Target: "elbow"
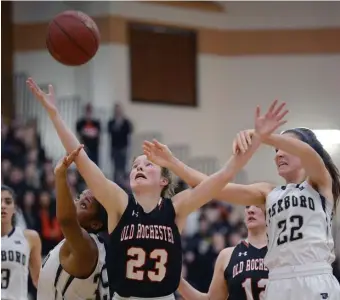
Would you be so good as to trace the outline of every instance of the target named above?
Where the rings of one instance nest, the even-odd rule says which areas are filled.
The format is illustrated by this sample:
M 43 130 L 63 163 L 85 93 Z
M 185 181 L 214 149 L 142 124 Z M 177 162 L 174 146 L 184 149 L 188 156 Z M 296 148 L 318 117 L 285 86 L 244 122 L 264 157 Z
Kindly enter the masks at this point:
M 39 287 L 38 286 L 39 276 L 39 271 L 35 271 L 31 273 L 31 276 L 32 282 L 35 288 Z
M 32 279 L 32 282 L 35 288 L 37 289 L 38 287 L 38 281 L 39 277 L 37 276 L 36 278 Z

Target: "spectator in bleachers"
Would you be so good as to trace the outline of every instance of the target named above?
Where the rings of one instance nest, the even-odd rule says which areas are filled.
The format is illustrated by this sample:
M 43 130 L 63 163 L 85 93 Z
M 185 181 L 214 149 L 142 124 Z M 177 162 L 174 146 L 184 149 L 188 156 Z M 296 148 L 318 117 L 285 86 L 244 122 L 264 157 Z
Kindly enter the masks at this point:
M 110 146 L 111 148 L 111 157 L 114 169 L 113 179 L 116 183 L 124 188 L 126 167 L 128 151 L 128 149 L 130 142 L 130 137 L 133 131 L 133 126 L 131 122 L 125 115 L 121 104 L 115 103 L 114 109 L 113 118 L 109 120 L 108 125 L 108 132 L 110 136 L 111 142 Z
M 87 104 L 85 107 L 85 115 L 78 120 L 76 126 L 77 133 L 82 144 L 84 144 L 87 153 L 89 157 L 94 163 L 98 165 L 99 159 L 99 146 L 100 142 L 101 126 L 100 121 L 95 119 L 93 116 L 93 108 L 91 104 Z
M 36 197 L 35 191 L 32 189 L 27 189 L 23 197 L 23 203 L 22 205 L 23 215 L 26 225 L 26 227 L 30 229 L 37 230 L 39 229 L 39 217 L 37 212 Z
M 56 208 L 52 202 L 51 195 L 48 191 L 42 190 L 39 194 L 39 214 L 40 230 L 42 242 L 42 251 L 43 255 L 47 255 L 47 253 L 57 245 L 62 239 L 62 233 L 56 217 Z

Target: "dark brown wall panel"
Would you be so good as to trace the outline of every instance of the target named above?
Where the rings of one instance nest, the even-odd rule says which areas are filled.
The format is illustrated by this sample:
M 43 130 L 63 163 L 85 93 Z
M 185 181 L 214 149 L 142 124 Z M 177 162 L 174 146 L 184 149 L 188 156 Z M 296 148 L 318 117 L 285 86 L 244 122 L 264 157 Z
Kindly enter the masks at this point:
M 13 43 L 13 34 L 12 11 L 12 2 L 8 1 L 2 1 L 1 4 L 1 55 L 1 101 L 2 111 L 1 113 L 3 118 L 8 119 L 12 117 L 14 113 L 13 84 L 13 50 L 14 52 Z
M 129 25 L 129 41 L 131 85 L 132 101 L 194 106 L 196 106 L 196 34 L 194 31 L 169 27 L 147 25 L 134 23 Z

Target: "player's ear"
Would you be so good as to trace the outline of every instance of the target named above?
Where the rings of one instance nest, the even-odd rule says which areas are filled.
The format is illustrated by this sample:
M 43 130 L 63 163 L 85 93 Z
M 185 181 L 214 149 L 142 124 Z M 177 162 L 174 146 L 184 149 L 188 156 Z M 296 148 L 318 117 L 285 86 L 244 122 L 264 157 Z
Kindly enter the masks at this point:
M 161 186 L 165 187 L 166 186 L 169 184 L 169 180 L 165 177 L 162 176 L 161 179 Z

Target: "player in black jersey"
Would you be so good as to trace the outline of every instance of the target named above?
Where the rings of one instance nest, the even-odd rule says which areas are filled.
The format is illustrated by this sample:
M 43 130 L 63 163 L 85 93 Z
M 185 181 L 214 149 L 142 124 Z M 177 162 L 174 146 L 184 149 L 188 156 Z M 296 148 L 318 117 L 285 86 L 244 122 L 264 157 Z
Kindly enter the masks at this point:
M 264 211 L 264 207 L 251 206 L 247 206 L 245 210 L 246 216 L 246 225 L 248 229 L 248 239 L 240 242 L 236 247 L 230 247 L 221 251 L 216 261 L 213 278 L 208 293 L 206 294 L 200 292 L 193 287 L 186 281 L 183 278 L 179 287 L 179 291 L 185 300 L 194 300 L 198 299 L 203 300 L 264 300 L 264 292 L 268 278 L 268 271 L 263 262 L 267 249 L 266 225 Z
M 166 168 L 155 164 L 153 151 L 158 143 L 145 143 L 144 154 L 135 159 L 130 175 L 130 184 L 133 194 L 129 195 L 115 183 L 105 177 L 102 171 L 90 160 L 85 151 L 81 150 L 75 161 L 77 168 L 95 197 L 104 207 L 108 214 L 108 231 L 110 235 L 110 249 L 107 253 L 109 275 L 111 290 L 116 292 L 114 299 L 135 298 L 151 298 L 164 297 L 163 300 L 174 299 L 173 293 L 177 290 L 180 281 L 182 257 L 181 250 L 180 233 L 185 223 L 187 215 L 194 211 L 212 199 L 236 174 L 247 162 L 260 144 L 260 140 L 254 139 L 251 149 L 240 155 L 234 155 L 222 169 L 209 177 L 195 188 L 184 191 L 170 198 L 166 198 L 171 184 L 170 171 Z M 80 144 L 75 135 L 69 130 L 59 114 L 55 104 L 55 98 L 52 85 L 49 86 L 49 93 L 45 94 L 32 79 L 28 79 L 26 83 L 47 111 L 65 148 L 69 153 L 78 148 Z

